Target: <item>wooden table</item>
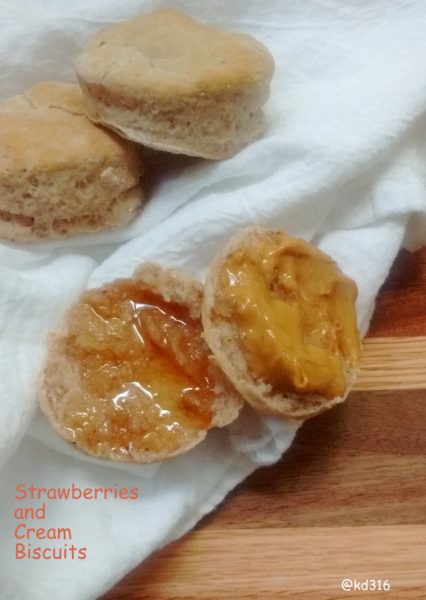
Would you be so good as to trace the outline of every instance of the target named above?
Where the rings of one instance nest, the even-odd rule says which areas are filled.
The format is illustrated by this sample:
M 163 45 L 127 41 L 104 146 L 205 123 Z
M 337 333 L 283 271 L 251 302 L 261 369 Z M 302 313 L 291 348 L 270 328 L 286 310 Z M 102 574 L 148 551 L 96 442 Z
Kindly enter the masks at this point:
M 218 509 L 183 538 L 167 547 L 131 573 L 105 596 L 102 600 L 271 600 L 279 598 L 305 600 L 376 598 L 402 600 L 426 597 L 426 247 L 414 254 L 401 252 L 379 297 L 364 352 L 361 379 L 347 403 L 305 423 L 288 453 L 274 466 L 258 470 L 229 495 Z M 341 582 L 346 578 L 368 586 L 371 591 L 342 591 Z M 372 591 L 374 579 L 377 588 L 391 586 L 389 591 Z

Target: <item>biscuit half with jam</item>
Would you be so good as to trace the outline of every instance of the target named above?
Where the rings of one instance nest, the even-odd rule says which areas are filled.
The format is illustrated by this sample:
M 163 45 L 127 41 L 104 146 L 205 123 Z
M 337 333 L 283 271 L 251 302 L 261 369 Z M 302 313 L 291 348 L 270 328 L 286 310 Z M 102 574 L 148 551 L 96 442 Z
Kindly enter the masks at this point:
M 243 400 L 218 367 L 202 336 L 201 311 L 202 285 L 185 274 L 162 268 L 152 262 L 140 266 L 131 278 L 116 280 L 102 287 L 86 291 L 67 314 L 62 329 L 52 334 L 45 364 L 39 380 L 38 393 L 41 408 L 59 435 L 82 451 L 100 458 L 145 463 L 165 459 L 189 450 L 204 439 L 209 429 L 216 426 L 221 427 L 231 422 L 238 416 Z

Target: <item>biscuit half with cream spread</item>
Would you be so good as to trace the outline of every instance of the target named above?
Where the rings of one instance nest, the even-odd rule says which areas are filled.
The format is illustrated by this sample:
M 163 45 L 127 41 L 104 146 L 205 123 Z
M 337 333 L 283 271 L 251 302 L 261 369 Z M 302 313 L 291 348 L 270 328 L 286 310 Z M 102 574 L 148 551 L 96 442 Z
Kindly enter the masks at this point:
M 22 94 L 0 102 L 0 238 L 20 242 L 27 242 L 60 237 L 118 227 L 128 223 L 136 214 L 142 199 L 140 181 L 143 171 L 140 147 L 108 130 L 93 124 L 85 115 L 84 101 L 78 85 L 55 82 L 42 82 Z
M 238 152 L 264 130 L 262 107 L 267 100 L 275 63 L 265 47 L 249 35 L 228 32 L 199 22 L 184 14 L 174 10 L 159 10 L 152 13 L 113 25 L 98 32 L 81 51 L 76 62 L 76 70 L 87 105 L 87 114 L 94 121 L 111 128 L 125 137 L 152 148 L 179 154 L 216 159 L 226 158 Z
M 39 379 L 38 394 L 40 405 L 55 430 L 66 440 L 88 454 L 105 459 L 146 463 L 165 459 L 187 451 L 203 440 L 210 428 L 223 426 L 235 420 L 243 403 L 242 398 L 219 368 L 202 336 L 201 309 L 202 285 L 188 276 L 147 262 L 137 269 L 132 278 L 117 280 L 100 288 L 87 291 L 69 311 L 61 330 L 51 335 L 46 362 Z
M 355 379 L 360 351 L 360 342 L 355 315 L 356 283 L 344 274 L 330 257 L 304 240 L 293 238 L 281 232 L 250 227 L 237 233 L 211 264 L 206 279 L 202 310 L 204 335 L 219 365 L 242 395 L 255 409 L 270 415 L 299 419 L 309 418 L 344 401 Z

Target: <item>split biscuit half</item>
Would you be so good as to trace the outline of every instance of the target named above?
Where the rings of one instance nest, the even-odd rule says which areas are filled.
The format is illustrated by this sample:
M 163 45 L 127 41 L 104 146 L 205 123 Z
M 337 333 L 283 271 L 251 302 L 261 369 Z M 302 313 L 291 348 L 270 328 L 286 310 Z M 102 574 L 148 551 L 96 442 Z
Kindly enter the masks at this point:
M 250 227 L 238 232 L 210 265 L 206 279 L 202 310 L 202 315 L 205 337 L 219 365 L 244 398 L 259 412 L 286 418 L 307 419 L 345 400 L 356 376 L 360 350 L 360 341 L 356 323 L 355 302 L 357 291 L 355 283 L 343 274 L 335 262 L 327 255 L 303 240 L 288 236 L 282 232 Z
M 162 268 L 154 263 L 144 263 L 136 270 L 132 278 L 117 280 L 100 288 L 88 290 L 68 312 L 62 328 L 51 335 L 46 362 L 39 379 L 38 395 L 41 408 L 58 434 L 82 451 L 97 457 L 113 460 L 146 463 L 165 459 L 187 451 L 203 440 L 211 427 L 222 427 L 236 419 L 244 401 L 219 368 L 202 336 L 201 312 L 202 286 L 190 277 L 179 272 Z

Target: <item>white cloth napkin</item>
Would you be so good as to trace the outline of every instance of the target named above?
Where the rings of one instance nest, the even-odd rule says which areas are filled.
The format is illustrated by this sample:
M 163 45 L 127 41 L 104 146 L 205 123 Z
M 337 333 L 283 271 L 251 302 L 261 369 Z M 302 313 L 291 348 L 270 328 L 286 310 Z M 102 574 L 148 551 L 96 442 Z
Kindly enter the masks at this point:
M 119 276 L 128 276 L 139 262 L 148 258 L 182 269 L 202 279 L 208 262 L 237 228 L 253 224 L 282 229 L 315 242 L 334 257 L 359 286 L 358 314 L 361 330 L 366 331 L 376 295 L 403 240 L 412 244 L 426 242 L 426 77 L 423 69 L 426 56 L 426 8 L 423 0 L 390 3 L 385 0 L 304 0 L 208 2 L 177 0 L 173 3 L 143 0 L 0 0 L 0 94 L 6 98 L 43 79 L 74 80 L 72 65 L 79 46 L 101 26 L 162 6 L 172 6 L 222 27 L 249 32 L 266 44 L 277 61 L 271 96 L 266 108 L 268 128 L 264 136 L 232 159 L 220 162 L 184 161 L 155 186 L 155 191 L 136 222 L 118 231 L 23 247 L 0 243 L 0 442 L 1 522 L 0 599 L 5 600 L 82 600 L 96 598 L 151 552 L 183 534 L 257 466 L 274 463 L 292 442 L 298 425 L 259 417 L 248 408 L 231 428 L 210 432 L 205 442 L 186 455 L 158 465 L 127 467 L 89 459 L 61 442 L 37 412 L 34 383 L 44 355 L 46 332 L 58 323 L 62 314 L 85 286 L 95 286 Z M 14 509 L 21 505 L 38 506 L 15 498 L 15 486 L 68 487 L 73 483 L 81 487 L 139 487 L 138 500 L 48 500 L 45 521 L 27 521 L 30 527 L 71 527 L 74 545 L 87 548 L 86 560 L 15 560 Z M 64 542 L 31 540 L 32 546 L 63 546 Z

